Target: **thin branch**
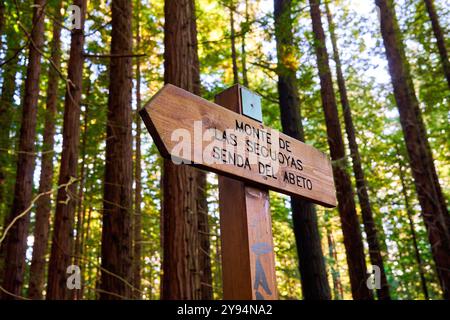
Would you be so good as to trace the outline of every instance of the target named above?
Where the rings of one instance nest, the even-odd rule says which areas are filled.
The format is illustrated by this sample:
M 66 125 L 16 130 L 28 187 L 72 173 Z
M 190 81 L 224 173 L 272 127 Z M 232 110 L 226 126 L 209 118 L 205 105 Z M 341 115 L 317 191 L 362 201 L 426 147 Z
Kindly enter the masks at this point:
M 266 63 L 262 63 L 249 61 L 250 64 L 263 69 L 268 70 L 272 72 L 276 73 L 277 69 L 276 67 L 271 67 L 270 64 Z
M 90 32 L 86 34 L 85 33 L 85 37 L 89 37 L 99 31 L 103 29 L 107 26 L 111 24 L 111 20 L 108 21 L 98 27 L 94 29 Z
M 32 300 L 30 299 L 19 295 L 13 294 L 15 293 L 10 292 L 2 287 L 1 285 L 0 287 L 0 291 L 1 291 L 17 299 L 24 300 Z
M 32 200 L 29 206 L 21 213 L 17 215 L 5 229 L 1 238 L 0 239 L 0 246 L 4 240 L 5 239 L 8 232 L 12 227 L 18 220 L 26 215 L 32 208 L 36 202 L 38 200 L 42 197 L 48 195 L 49 195 L 62 188 L 64 188 L 68 191 L 68 187 L 77 181 L 79 180 L 73 177 L 70 177 L 69 181 L 67 183 L 59 185 L 56 189 L 52 189 L 48 191 L 39 194 L 33 199 Z
M 0 67 L 1 67 L 9 63 L 17 57 L 23 50 L 24 49 L 29 45 L 29 41 L 27 41 L 24 45 L 17 49 L 12 56 L 1 63 L 0 62 Z
M 34 152 L 20 151 L 21 150 L 17 151 L 12 149 L 4 148 L 0 148 L 0 151 L 3 151 L 9 153 L 11 152 L 13 154 L 24 154 L 36 156 L 40 154 L 40 155 L 54 153 L 56 152 L 54 150 L 50 150 L 38 152 Z
M 143 53 L 141 54 L 89 54 L 85 53 L 82 55 L 86 58 L 117 58 L 136 57 L 145 57 L 148 55 Z
M 72 177 L 71 176 L 69 180 L 66 184 L 62 184 L 55 189 L 52 189 L 48 191 L 39 194 L 33 199 L 32 200 L 30 204 L 24 211 L 17 215 L 5 229 L 1 238 L 0 239 L 0 247 L 6 236 L 7 234 L 14 224 L 20 219 L 26 215 L 27 215 L 34 205 L 41 197 L 52 194 L 61 188 L 65 188 L 67 192 L 70 185 L 71 185 L 77 181 L 78 179 Z M 0 285 L 0 290 L 7 294 L 12 296 L 18 299 L 26 300 L 30 300 L 26 298 L 15 294 L 10 292 L 1 286 Z

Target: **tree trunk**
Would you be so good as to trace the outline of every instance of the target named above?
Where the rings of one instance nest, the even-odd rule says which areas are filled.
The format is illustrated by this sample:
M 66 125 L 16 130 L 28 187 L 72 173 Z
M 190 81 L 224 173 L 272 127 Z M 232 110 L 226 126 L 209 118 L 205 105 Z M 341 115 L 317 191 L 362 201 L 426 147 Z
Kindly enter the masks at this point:
M 322 251 L 320 235 L 317 223 L 317 217 L 314 204 L 296 197 L 291 197 L 291 203 L 294 228 L 294 232 L 296 239 L 303 295 L 304 299 L 331 299 L 331 295 Z M 277 44 L 278 64 L 278 83 L 279 99 L 283 132 L 292 137 L 304 142 L 304 134 L 301 117 L 296 75 L 296 67 L 291 63 L 295 58 L 292 29 L 291 0 L 275 0 L 274 4 L 275 26 L 275 32 Z
M 408 154 L 418 196 L 422 211 L 422 215 L 426 226 L 439 279 L 445 298 L 450 300 L 450 218 L 438 179 L 420 110 L 411 77 L 408 63 L 406 59 L 394 7 L 391 0 L 375 0 L 380 10 L 381 26 L 381 33 L 383 37 L 394 93 L 398 108 Z
M 136 119 L 135 117 L 136 124 L 135 151 L 135 192 L 134 196 L 133 235 L 134 244 L 133 249 L 133 285 L 135 288 L 133 298 L 137 299 L 141 299 L 141 263 L 142 247 L 141 243 L 142 239 L 141 207 L 142 199 L 141 168 L 141 120 L 138 112 L 141 110 L 141 91 L 140 86 L 141 78 L 140 59 L 136 58 Z M 140 41 L 141 43 L 139 13 L 140 9 L 138 1 L 136 28 L 136 45 L 138 52 L 140 49 Z
M 39 81 L 41 69 L 41 51 L 44 41 L 44 14 L 43 9 L 46 3 L 46 0 L 35 0 L 34 3 L 32 23 L 34 26 L 31 33 L 31 43 L 29 47 L 29 53 L 22 113 L 22 117 L 19 142 L 19 148 L 20 152 L 18 156 L 16 180 L 14 192 L 14 198 L 12 208 L 8 219 L 8 223 L 20 215 L 24 213 L 31 203 L 34 170 L 35 166 L 35 144 L 36 136 L 37 108 L 39 89 Z M 16 295 L 20 295 L 23 283 L 25 264 L 25 256 L 27 245 L 27 240 L 29 220 L 29 213 L 26 213 L 23 217 L 18 220 L 9 231 L 5 241 L 5 266 L 3 283 L 3 287 L 8 293 L 2 292 L 3 299 L 11 299 Z
M 16 76 L 19 69 L 18 64 L 19 57 L 17 56 L 4 66 L 3 65 L 2 81 L 3 79 L 0 101 L 0 211 L 2 222 L 5 220 L 3 214 L 9 207 L 10 197 L 7 192 L 7 184 L 8 178 L 7 171 L 7 167 L 11 165 L 12 159 L 8 152 L 12 146 L 10 135 L 13 115 L 14 95 L 16 88 Z M 7 47 L 6 53 L 14 54 L 17 49 L 15 46 L 17 42 L 14 36 L 7 36 Z M 4 278 L 0 276 L 0 280 Z
M 248 0 L 245 0 L 245 20 L 241 28 L 242 39 L 241 48 L 242 71 L 243 86 L 244 85 L 245 87 L 249 87 L 249 85 L 247 73 L 247 65 L 246 40 L 246 36 L 249 31 L 250 26 L 249 15 L 249 5 Z
M 71 179 L 77 178 L 80 128 L 80 108 L 82 89 L 82 77 L 84 60 L 83 56 L 84 36 L 83 32 L 86 9 L 86 0 L 78 0 L 73 3 L 81 8 L 81 29 L 73 29 L 71 37 L 70 57 L 68 64 L 68 79 L 71 81 L 67 84 L 64 107 L 63 140 L 58 186 L 71 182 L 68 188 L 58 188 L 57 197 L 50 258 L 48 276 L 47 299 L 69 299 L 71 296 L 71 291 L 66 286 L 67 275 L 66 271 L 68 266 L 72 264 L 72 254 L 73 232 L 74 217 L 76 205 L 76 197 L 77 183 Z
M 310 10 L 314 34 L 314 45 L 316 53 L 320 80 L 322 101 L 327 129 L 328 142 L 333 163 L 333 171 L 337 194 L 338 204 L 347 257 L 348 266 L 353 298 L 356 299 L 373 299 L 372 293 L 366 285 L 367 275 L 364 250 L 359 222 L 357 217 L 353 192 L 350 178 L 346 170 L 347 166 L 344 143 L 343 141 L 334 91 L 325 42 L 325 36 L 321 21 L 320 0 L 310 0 Z
M 410 204 L 407 192 L 407 188 L 405 180 L 405 176 L 403 166 L 399 158 L 399 176 L 402 188 L 402 194 L 404 199 L 406 212 L 407 214 L 411 235 L 412 241 L 413 241 L 414 251 L 420 277 L 422 290 L 425 298 L 427 300 L 429 299 L 429 295 L 424 271 L 423 268 L 423 264 L 420 252 L 418 247 L 417 238 L 414 226 L 413 217 L 413 210 Z
M 126 282 L 131 283 L 133 274 L 132 265 L 132 183 L 133 179 L 132 156 L 132 113 L 131 109 L 132 91 L 132 57 L 122 57 L 120 58 L 112 58 L 110 62 L 110 81 L 107 124 L 106 155 L 103 222 L 101 258 L 102 268 L 108 271 L 101 271 L 101 286 L 100 299 L 105 300 L 122 298 L 123 299 L 132 298 L 132 290 Z M 132 2 L 128 0 L 113 0 L 112 5 L 112 27 L 111 54 L 132 54 Z
M 437 42 L 437 45 L 443 69 L 450 90 L 450 63 L 446 47 L 444 38 L 444 34 L 440 25 L 437 13 L 436 12 L 433 0 L 424 0 L 427 10 L 429 16 L 432 24 L 432 28 Z
M 356 181 L 357 193 L 360 205 L 363 222 L 368 244 L 370 260 L 372 264 L 380 268 L 380 278 L 381 288 L 376 290 L 378 299 L 383 300 L 390 300 L 389 284 L 388 284 L 379 243 L 377 231 L 370 202 L 365 178 L 358 146 L 356 140 L 356 135 L 351 113 L 350 105 L 347 94 L 347 90 L 342 70 L 336 36 L 333 28 L 335 28 L 330 10 L 328 4 L 325 4 L 330 36 L 333 49 L 333 54 L 336 66 L 336 72 L 341 104 L 342 105 L 346 131 L 352 160 L 354 176 Z
M 222 269 L 222 265 L 221 261 L 222 261 L 220 237 L 218 233 L 216 236 L 215 247 L 216 255 L 215 259 L 215 263 L 217 267 L 215 275 L 215 284 L 216 288 L 220 290 L 220 293 L 219 297 L 223 299 L 223 284 L 222 280 L 223 278 Z M 214 232 L 217 232 L 217 228 L 216 231 Z
M 330 271 L 332 276 L 333 282 L 333 300 L 341 300 L 343 297 L 343 292 L 342 283 L 341 283 L 339 270 L 336 270 L 335 268 L 337 261 L 337 253 L 336 253 L 334 240 L 331 228 L 327 222 L 326 230 L 328 249 L 328 253 L 329 259 L 333 262 L 330 265 Z
M 198 215 L 199 248 L 199 264 L 201 288 L 201 300 L 212 300 L 213 298 L 212 282 L 211 261 L 210 238 L 210 234 L 208 210 L 208 205 L 206 195 L 206 190 L 207 184 L 205 172 L 198 172 L 197 178 L 198 192 L 198 201 L 197 205 Z
M 87 242 L 90 237 L 91 226 L 92 214 L 93 208 L 91 203 L 93 198 L 92 192 L 89 192 L 89 200 L 85 202 L 87 202 L 89 207 L 87 210 L 88 211 L 87 216 L 85 230 L 86 230 L 83 235 L 82 246 L 82 252 L 88 252 L 88 247 Z M 81 288 L 80 297 L 82 297 L 85 289 L 85 283 L 91 284 L 91 273 L 92 257 L 88 257 L 90 258 L 81 260 L 81 264 L 80 268 L 83 275 L 82 278 L 84 280 L 81 284 Z M 94 159 L 93 164 L 91 172 L 95 175 L 97 162 Z M 90 298 L 90 291 L 91 286 L 88 286 L 88 292 L 87 297 Z
M 163 275 L 161 299 L 198 299 L 202 298 L 201 275 L 199 261 L 200 247 L 198 206 L 199 202 L 198 170 L 191 167 L 174 165 L 171 160 L 164 160 L 163 179 L 163 202 L 162 206 L 163 246 L 164 253 L 163 262 Z M 164 78 L 165 83 L 170 83 L 194 93 L 199 89 L 198 70 L 198 63 L 196 35 L 195 6 L 193 0 L 166 0 L 164 8 L 165 18 L 165 29 L 164 43 L 165 47 L 164 58 L 165 71 Z
M 11 178 L 8 174 L 8 167 L 14 166 L 14 158 L 9 154 L 8 150 L 13 150 L 13 144 L 10 138 L 13 114 L 14 98 L 14 94 L 16 90 L 16 76 L 19 70 L 18 65 L 19 56 L 17 56 L 4 66 L 2 75 L 3 79 L 0 101 L 0 220 L 3 224 L 0 230 L 4 230 L 7 226 L 9 210 L 10 210 L 11 196 L 7 191 L 10 186 L 10 182 Z M 4 271 L 5 242 L 0 243 L 0 281 L 3 279 Z M 4 51 L 14 54 L 16 41 L 15 36 L 7 36 L 7 49 Z
M 4 29 L 5 23 L 5 2 L 4 0 L 0 0 L 0 50 L 2 47 L 2 37 Z
M 239 83 L 239 80 L 237 63 L 236 40 L 235 30 L 234 23 L 234 13 L 235 9 L 234 0 L 230 0 L 229 4 L 230 16 L 230 27 L 231 51 L 232 65 L 233 73 L 233 80 L 234 84 Z
M 208 208 L 207 195 L 207 179 L 206 172 L 199 170 L 196 171 L 197 196 L 198 230 L 199 244 L 198 264 L 200 275 L 201 300 L 213 300 L 211 261 L 210 250 L 210 234 Z M 195 52 L 193 55 L 193 83 L 194 81 L 193 93 L 199 96 L 201 95 L 200 65 L 197 52 L 198 48 L 196 19 L 194 2 L 192 2 L 193 10 L 194 14 L 191 15 L 191 32 L 190 34 L 193 48 Z
M 45 121 L 44 128 L 39 194 L 42 194 L 51 190 L 53 186 L 54 165 L 53 167 L 54 153 L 55 117 L 57 112 L 58 98 L 58 89 L 59 75 L 54 67 L 59 69 L 61 64 L 60 42 L 62 17 L 60 11 L 61 5 L 59 2 L 55 9 L 55 19 L 53 23 L 53 33 L 51 47 L 51 60 L 55 66 L 49 66 Z M 29 298 L 34 299 L 42 299 L 45 279 L 45 269 L 46 261 L 45 256 L 47 252 L 48 244 L 50 222 L 51 206 L 51 195 L 49 194 L 40 198 L 36 204 L 36 218 L 34 230 L 34 240 L 32 258 L 30 269 L 29 292 Z
M 81 271 L 83 275 L 82 279 L 80 296 L 82 299 L 85 291 L 86 283 L 91 283 L 91 270 L 92 258 L 90 257 L 87 259 L 83 259 L 81 265 L 82 263 Z M 89 205 L 89 208 L 87 209 L 86 230 L 83 240 L 82 245 L 82 252 L 88 252 L 88 247 L 86 239 L 89 239 L 91 226 L 92 212 L 92 205 Z M 87 298 L 90 299 L 90 293 L 91 287 L 89 285 L 88 290 Z M 92 197 L 89 198 L 92 199 Z
M 74 251 L 74 264 L 81 267 L 83 259 L 83 238 L 84 230 L 85 208 L 85 195 L 84 190 L 86 183 L 86 148 L 89 118 L 89 104 L 85 102 L 85 108 L 83 114 L 83 129 L 81 147 L 80 177 L 79 175 L 80 182 L 78 192 L 78 196 L 76 224 L 76 233 Z M 72 297 L 74 300 L 78 300 L 82 299 L 82 290 L 72 290 Z M 91 92 L 91 83 L 89 79 L 85 97 L 89 97 Z M 85 278 L 81 277 L 81 281 L 83 282 Z

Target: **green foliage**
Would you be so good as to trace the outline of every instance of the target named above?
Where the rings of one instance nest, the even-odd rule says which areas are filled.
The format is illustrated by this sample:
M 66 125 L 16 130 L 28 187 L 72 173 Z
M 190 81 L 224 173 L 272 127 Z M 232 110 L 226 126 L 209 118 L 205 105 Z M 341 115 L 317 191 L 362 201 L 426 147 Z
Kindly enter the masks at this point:
M 424 299 L 406 206 L 409 202 L 428 289 L 432 299 L 440 299 L 441 293 L 406 154 L 377 19 L 373 3 L 369 6 L 350 0 L 329 1 L 334 17 L 345 78 L 364 171 L 368 182 L 369 194 L 381 240 L 391 292 L 395 299 Z M 444 77 L 429 19 L 422 0 L 401 0 L 396 7 L 415 86 L 442 187 L 449 203 L 450 178 L 449 117 L 450 94 Z M 87 116 L 84 198 L 81 204 L 85 217 L 82 230 L 85 237 L 82 265 L 84 290 L 83 299 L 96 299 L 99 276 L 107 106 L 109 79 L 108 58 L 89 58 L 85 60 L 81 124 Z M 248 21 L 245 14 L 245 1 L 237 0 L 235 15 L 237 61 L 241 81 L 243 60 L 246 60 L 249 88 L 262 96 L 264 124 L 281 130 L 276 70 L 277 63 L 273 24 L 272 0 L 248 1 Z M 17 21 L 28 31 L 31 27 L 31 0 L 23 1 L 7 1 L 0 63 L 17 54 L 17 58 L 0 68 L 0 86 L 4 85 L 7 72 L 15 73 L 7 154 L 2 153 L 1 164 L 6 173 L 4 188 L 7 192 L 0 205 L 1 226 L 10 209 L 14 185 L 27 50 L 21 49 L 28 39 Z M 144 299 L 159 299 L 163 255 L 160 236 L 161 184 L 162 159 L 145 129 L 142 138 L 143 200 L 142 205 L 142 290 Z M 328 153 L 327 135 L 321 103 L 319 82 L 312 43 L 313 39 L 307 1 L 295 0 L 293 8 L 294 47 L 290 48 L 292 63 L 296 68 L 306 142 Z M 232 69 L 229 12 L 223 1 L 196 0 L 196 8 L 200 65 L 203 97 L 209 100 L 233 83 Z M 164 18 L 164 1 L 133 0 L 134 7 L 140 10 L 134 14 L 141 27 L 141 45 L 134 53 L 147 55 L 141 58 L 141 89 L 144 103 L 163 86 Z M 270 193 L 279 296 L 283 299 L 298 299 L 302 297 L 297 253 L 288 196 Z M 338 210 L 318 208 L 319 225 L 333 299 L 351 298 L 351 293 Z M 89 0 L 88 5 L 85 52 L 91 55 L 108 55 L 110 43 L 111 0 Z M 208 173 L 208 200 L 214 299 L 222 298 L 221 260 L 217 176 Z M 52 20 L 51 13 L 57 0 L 48 3 L 38 111 L 37 169 L 39 173 L 49 62 Z M 62 145 L 63 104 L 66 82 L 61 78 L 55 138 L 55 188 Z M 62 78 L 66 77 L 70 42 L 70 31 L 62 30 Z M 450 30 L 450 10 L 444 1 L 435 1 L 443 29 Z M 399 168 L 404 170 L 405 190 L 400 180 Z M 36 196 L 39 175 L 35 173 L 34 186 Z M 27 254 L 28 266 L 32 248 L 30 244 Z M 241 48 L 245 36 L 245 53 Z M 450 49 L 450 37 L 445 39 Z M 133 111 L 137 101 L 133 98 Z M 330 58 L 332 71 L 335 66 Z

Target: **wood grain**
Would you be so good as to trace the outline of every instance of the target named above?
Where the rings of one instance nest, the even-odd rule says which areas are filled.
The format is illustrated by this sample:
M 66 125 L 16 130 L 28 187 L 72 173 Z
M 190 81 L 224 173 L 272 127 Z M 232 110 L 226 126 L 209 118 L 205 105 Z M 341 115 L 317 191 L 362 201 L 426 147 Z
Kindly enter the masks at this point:
M 195 165 L 204 169 L 239 179 L 243 181 L 290 195 L 296 195 L 327 207 L 336 207 L 336 197 L 331 162 L 325 154 L 314 148 L 275 130 L 269 128 L 258 122 L 236 113 L 172 85 L 166 85 L 155 95 L 140 113 L 161 154 L 167 158 L 174 154 L 174 149 L 181 140 L 172 139 L 173 133 L 178 129 L 184 129 L 193 137 L 190 142 L 190 152 L 177 155 L 187 163 Z M 230 132 L 242 125 L 250 135 L 243 134 L 236 139 L 245 146 L 243 159 L 255 159 L 249 165 L 240 167 L 232 161 L 229 153 L 223 150 L 233 147 L 218 140 L 203 141 L 200 146 L 196 141 L 201 141 L 201 137 L 195 140 L 195 135 L 203 135 L 208 131 L 215 132 L 219 135 L 225 132 Z M 212 154 L 204 151 L 211 146 L 211 141 L 218 145 L 224 145 L 224 148 L 219 147 L 214 154 L 220 158 L 211 158 Z M 201 133 L 195 132 L 195 122 L 201 123 Z M 205 153 L 215 162 L 211 163 L 206 162 Z M 281 145 L 290 147 L 283 149 L 278 147 Z M 245 143 L 250 143 L 252 149 Z
M 238 300 L 242 299 L 249 300 L 273 300 L 278 299 L 275 268 L 275 259 L 273 245 L 272 227 L 268 191 L 248 186 L 244 182 L 219 175 L 219 206 L 220 212 L 222 267 L 224 299 Z M 217 103 L 237 113 L 242 112 L 239 90 L 239 85 L 235 85 L 216 96 Z

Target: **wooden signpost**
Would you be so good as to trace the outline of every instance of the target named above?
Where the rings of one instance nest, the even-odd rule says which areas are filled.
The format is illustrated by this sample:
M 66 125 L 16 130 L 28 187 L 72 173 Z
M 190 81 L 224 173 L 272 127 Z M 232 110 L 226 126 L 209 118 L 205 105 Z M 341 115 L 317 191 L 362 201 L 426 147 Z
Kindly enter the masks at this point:
M 225 300 L 276 300 L 278 296 L 276 283 L 275 260 L 273 245 L 272 227 L 268 192 L 266 188 L 258 188 L 249 186 L 241 181 L 219 175 L 219 200 L 222 253 L 223 291 Z M 216 102 L 230 110 L 239 114 L 244 114 L 243 99 L 248 98 L 248 94 L 243 96 L 245 88 L 235 85 L 216 96 Z M 260 109 L 260 104 L 250 101 L 245 105 L 250 105 L 249 115 L 254 108 Z M 259 121 L 263 119 L 259 111 Z
M 170 158 L 176 163 L 196 166 L 219 174 L 219 198 L 221 233 L 224 299 L 277 299 L 272 230 L 268 192 L 269 189 L 290 195 L 297 196 L 327 207 L 336 207 L 336 198 L 331 163 L 326 155 L 314 148 L 262 124 L 260 98 L 246 88 L 236 85 L 224 91 L 216 96 L 216 104 L 172 85 L 165 85 L 139 113 L 163 157 Z
M 329 207 L 337 206 L 331 164 L 329 158 L 323 153 L 314 148 L 275 130 L 266 127 L 261 123 L 220 106 L 172 85 L 165 85 L 151 100 L 140 113 L 160 152 L 163 156 L 177 161 L 195 165 L 207 170 L 258 185 L 283 193 L 302 197 L 312 202 Z

